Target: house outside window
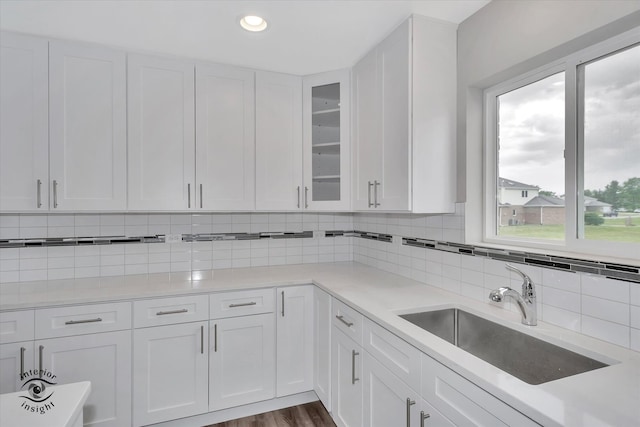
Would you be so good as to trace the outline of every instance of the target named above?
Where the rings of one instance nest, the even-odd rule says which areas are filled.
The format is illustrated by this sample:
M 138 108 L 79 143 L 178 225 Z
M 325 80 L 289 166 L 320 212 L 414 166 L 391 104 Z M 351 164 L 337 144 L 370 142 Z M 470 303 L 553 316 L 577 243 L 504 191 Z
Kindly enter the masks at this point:
M 553 248 L 575 252 L 626 256 L 630 253 L 640 253 L 640 29 L 636 29 L 621 36 L 576 53 L 547 66 L 488 89 L 485 93 L 486 128 L 485 189 L 485 219 L 484 240 L 493 243 Z

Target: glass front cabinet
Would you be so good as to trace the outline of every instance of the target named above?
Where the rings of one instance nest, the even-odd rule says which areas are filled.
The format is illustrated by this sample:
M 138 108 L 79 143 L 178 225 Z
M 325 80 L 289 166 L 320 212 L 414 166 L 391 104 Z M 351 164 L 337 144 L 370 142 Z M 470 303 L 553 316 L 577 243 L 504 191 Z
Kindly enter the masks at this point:
M 304 210 L 350 210 L 350 139 L 349 124 L 350 120 L 349 93 L 349 70 L 341 70 L 304 77 L 303 82 L 304 182 Z

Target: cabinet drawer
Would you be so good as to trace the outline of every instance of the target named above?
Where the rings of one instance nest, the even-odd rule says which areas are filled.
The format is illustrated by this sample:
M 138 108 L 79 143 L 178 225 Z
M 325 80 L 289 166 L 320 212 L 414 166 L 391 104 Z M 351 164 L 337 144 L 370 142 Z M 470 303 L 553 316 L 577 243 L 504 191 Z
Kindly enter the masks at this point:
M 4 344 L 7 343 L 34 340 L 34 310 L 26 310 L 24 311 L 17 311 L 0 313 L 0 343 Z
M 420 360 L 421 352 L 414 347 L 390 332 L 368 319 L 365 319 L 363 329 L 363 345 L 364 349 L 379 361 L 383 365 L 412 388 L 415 390 L 420 390 L 420 380 L 421 364 Z
M 210 297 L 210 318 L 215 319 L 274 312 L 274 291 L 272 288 L 264 289 L 230 292 L 212 294 Z
M 134 328 L 138 328 L 191 322 L 208 320 L 209 316 L 208 295 L 197 295 L 193 296 L 185 296 L 136 301 L 134 303 L 134 316 L 133 320 Z
M 332 321 L 334 326 L 339 330 L 343 332 L 359 345 L 362 346 L 362 333 L 363 317 L 360 313 L 338 300 L 334 299 L 332 306 Z
M 131 329 L 131 303 L 127 302 L 117 303 L 101 304 L 78 306 L 60 307 L 48 309 L 36 310 L 35 318 L 36 332 L 36 339 L 60 337 Z
M 441 413 L 456 425 L 471 425 L 492 427 L 505 426 L 517 426 L 521 427 L 538 426 L 535 422 L 484 390 L 428 356 L 422 354 L 422 396 Z

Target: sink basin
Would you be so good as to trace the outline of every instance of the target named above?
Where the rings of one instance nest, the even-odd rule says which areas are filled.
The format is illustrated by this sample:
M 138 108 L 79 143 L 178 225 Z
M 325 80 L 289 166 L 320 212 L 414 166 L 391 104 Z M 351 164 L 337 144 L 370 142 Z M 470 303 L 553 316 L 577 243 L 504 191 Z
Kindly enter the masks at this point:
M 535 385 L 609 366 L 599 361 L 544 341 L 459 309 L 452 308 L 439 310 L 400 315 L 400 317 L 441 338 L 527 383 Z

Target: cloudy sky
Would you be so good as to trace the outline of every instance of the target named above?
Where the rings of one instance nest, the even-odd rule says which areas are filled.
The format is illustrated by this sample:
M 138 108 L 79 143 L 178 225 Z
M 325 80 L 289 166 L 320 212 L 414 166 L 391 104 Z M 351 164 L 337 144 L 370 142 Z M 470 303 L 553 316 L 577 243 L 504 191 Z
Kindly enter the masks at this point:
M 640 45 L 589 64 L 585 66 L 585 189 L 602 189 L 614 179 L 621 183 L 632 177 L 640 177 Z M 499 97 L 499 131 L 500 139 L 499 172 L 501 177 L 539 186 L 544 190 L 553 191 L 560 195 L 564 193 L 564 72 L 555 75 L 505 94 Z

